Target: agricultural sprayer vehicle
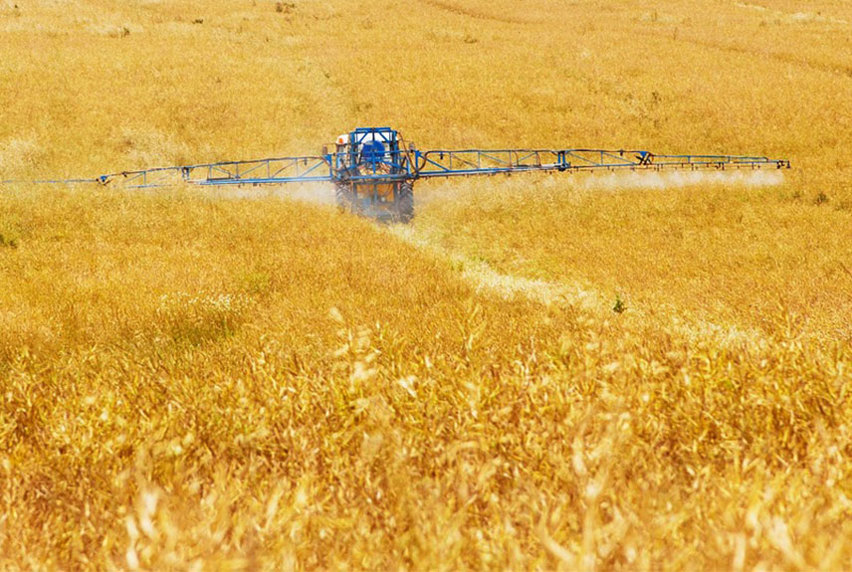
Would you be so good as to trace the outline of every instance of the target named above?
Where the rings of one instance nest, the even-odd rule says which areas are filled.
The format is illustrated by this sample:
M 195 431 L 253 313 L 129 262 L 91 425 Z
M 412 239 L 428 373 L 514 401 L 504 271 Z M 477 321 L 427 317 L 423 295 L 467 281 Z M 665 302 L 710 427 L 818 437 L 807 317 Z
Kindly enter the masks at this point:
M 96 183 L 135 188 L 166 186 L 182 181 L 200 185 L 258 185 L 315 182 L 333 183 L 339 209 L 381 220 L 408 222 L 414 217 L 413 185 L 417 179 L 541 171 L 573 172 L 613 170 L 722 170 L 731 169 L 790 168 L 790 160 L 753 156 L 715 155 L 664 155 L 642 150 L 568 149 L 503 149 L 419 150 L 412 144 L 406 145 L 399 132 L 388 127 L 371 127 L 356 129 L 339 137 L 331 148 L 324 147 L 320 155 L 283 157 L 154 168 L 108 174 L 89 179 L 42 180 L 29 182 L 67 184 Z M 22 181 L 1 181 L 7 183 Z

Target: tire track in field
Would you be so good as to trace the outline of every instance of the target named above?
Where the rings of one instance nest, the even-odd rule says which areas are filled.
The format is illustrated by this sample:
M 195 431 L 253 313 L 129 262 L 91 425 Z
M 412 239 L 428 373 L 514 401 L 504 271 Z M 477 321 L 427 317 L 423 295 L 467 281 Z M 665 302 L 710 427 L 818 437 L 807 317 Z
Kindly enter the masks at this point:
M 507 301 L 524 299 L 548 306 L 570 306 L 588 314 L 611 317 L 612 313 L 612 300 L 599 291 L 575 285 L 533 279 L 499 272 L 483 261 L 476 260 L 460 252 L 447 249 L 441 246 L 426 232 L 409 225 L 392 225 L 386 230 L 398 239 L 435 258 L 446 261 L 460 273 L 460 278 L 472 287 L 476 293 L 496 295 Z M 734 350 L 746 347 L 760 350 L 767 347 L 769 343 L 765 334 L 759 331 L 730 324 L 724 325 L 701 319 L 681 316 L 674 308 L 655 308 L 653 314 L 636 307 L 631 307 L 619 319 L 627 322 L 631 328 L 639 331 L 649 323 L 662 321 L 666 331 L 676 334 L 691 345 L 703 343 Z
M 495 294 L 508 301 L 520 297 L 546 305 L 566 303 L 588 310 L 598 309 L 602 302 L 595 293 L 579 287 L 573 287 L 563 284 L 527 278 L 498 272 L 485 262 L 473 259 L 459 252 L 451 251 L 440 246 L 426 234 L 409 225 L 393 225 L 388 230 L 399 239 L 432 256 L 448 261 L 461 273 L 461 277 L 479 293 L 484 292 Z
M 482 20 L 511 24 L 528 24 L 532 23 L 531 21 L 505 16 L 498 16 L 491 14 L 487 14 L 468 9 L 443 0 L 421 0 L 423 3 L 446 12 L 459 16 Z
M 721 41 L 706 40 L 693 37 L 687 37 L 669 32 L 646 30 L 631 30 L 630 35 L 634 36 L 638 35 L 677 42 L 726 53 L 732 53 L 754 57 L 764 57 L 775 61 L 792 65 L 818 72 L 832 74 L 852 80 L 852 66 L 845 66 L 841 64 L 832 64 L 813 61 L 790 54 L 762 49 L 752 49 Z
M 848 20 L 828 15 L 823 15 L 820 11 L 814 12 L 801 11 L 791 12 L 774 9 L 757 4 L 745 2 L 734 2 L 736 7 L 774 17 L 782 20 L 786 23 L 809 23 L 813 22 L 826 24 L 843 27 L 847 27 L 851 24 Z

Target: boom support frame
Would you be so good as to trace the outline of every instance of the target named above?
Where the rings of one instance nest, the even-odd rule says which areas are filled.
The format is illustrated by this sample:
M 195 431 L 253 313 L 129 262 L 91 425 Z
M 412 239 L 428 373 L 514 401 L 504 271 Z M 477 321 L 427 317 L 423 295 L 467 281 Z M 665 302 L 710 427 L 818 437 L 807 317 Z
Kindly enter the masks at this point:
M 366 127 L 340 136 L 331 152 L 326 146 L 319 155 L 279 157 L 240 161 L 227 161 L 127 171 L 102 175 L 97 178 L 31 181 L 30 183 L 61 184 L 100 183 L 132 188 L 160 187 L 182 182 L 206 186 L 249 185 L 326 182 L 334 183 L 339 206 L 368 216 L 408 221 L 413 215 L 412 184 L 419 179 L 532 172 L 583 172 L 629 170 L 636 171 L 790 168 L 790 160 L 746 155 L 681 155 L 655 154 L 645 150 L 571 149 L 440 149 L 421 151 L 406 143 L 398 132 L 388 127 Z M 4 184 L 26 181 L 0 181 Z

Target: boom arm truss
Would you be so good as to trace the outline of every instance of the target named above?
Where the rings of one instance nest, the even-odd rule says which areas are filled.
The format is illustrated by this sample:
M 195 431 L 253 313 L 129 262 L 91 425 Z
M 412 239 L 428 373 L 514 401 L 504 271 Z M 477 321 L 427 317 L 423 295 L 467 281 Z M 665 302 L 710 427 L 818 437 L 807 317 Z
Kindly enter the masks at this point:
M 766 167 L 790 168 L 790 160 L 753 156 L 715 155 L 658 155 L 641 150 L 568 149 L 563 150 L 529 149 L 484 150 L 480 149 L 423 151 L 399 148 L 388 152 L 379 160 L 372 162 L 372 169 L 356 171 L 342 168 L 351 152 L 325 153 L 321 155 L 271 158 L 145 169 L 108 174 L 92 179 L 75 179 L 31 181 L 36 183 L 65 184 L 87 183 L 116 184 L 130 188 L 158 187 L 183 182 L 202 185 L 269 184 L 345 181 L 358 182 L 375 182 L 536 171 L 566 171 L 571 172 L 613 170 L 715 169 L 719 170 L 748 168 L 755 169 Z M 21 181 L 0 181 L 7 184 Z
M 625 169 L 634 170 L 693 169 L 759 168 L 764 166 L 789 167 L 789 161 L 770 159 L 766 157 L 717 155 L 655 155 L 647 151 L 634 150 L 569 149 L 563 150 L 509 149 L 501 150 L 437 150 L 427 151 L 419 155 L 420 162 L 417 169 L 418 177 L 442 177 L 527 171 L 584 171 Z

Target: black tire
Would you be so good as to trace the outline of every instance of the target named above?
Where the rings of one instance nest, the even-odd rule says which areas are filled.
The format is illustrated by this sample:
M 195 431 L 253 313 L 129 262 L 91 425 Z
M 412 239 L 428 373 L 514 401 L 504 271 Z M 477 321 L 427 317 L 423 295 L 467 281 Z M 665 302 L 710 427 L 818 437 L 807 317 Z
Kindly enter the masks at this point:
M 413 184 L 411 181 L 406 181 L 400 184 L 397 197 L 397 219 L 403 223 L 409 223 L 414 217 L 414 207 Z
M 335 194 L 338 211 L 342 213 L 353 212 L 355 204 L 353 191 L 349 185 L 345 183 L 335 183 Z

